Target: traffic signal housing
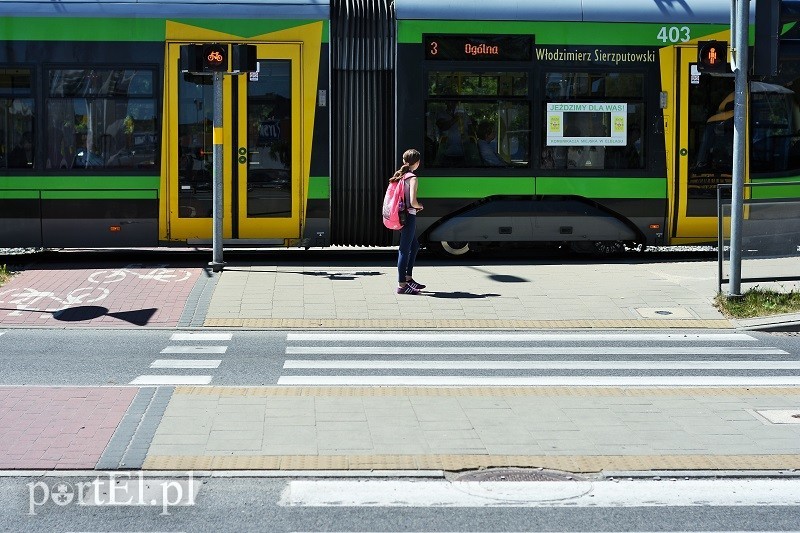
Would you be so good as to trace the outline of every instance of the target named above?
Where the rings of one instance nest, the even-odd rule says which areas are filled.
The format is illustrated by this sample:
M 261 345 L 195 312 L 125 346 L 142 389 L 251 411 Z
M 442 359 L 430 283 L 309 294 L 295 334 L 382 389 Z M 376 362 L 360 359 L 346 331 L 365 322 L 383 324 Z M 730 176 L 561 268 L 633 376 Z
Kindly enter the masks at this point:
M 727 43 L 724 41 L 698 41 L 698 55 L 697 59 L 698 71 L 702 73 L 730 73 L 730 67 L 727 58 L 728 54 L 727 49 Z
M 753 74 L 757 76 L 774 76 L 778 74 L 780 60 L 800 60 L 800 40 L 783 37 L 785 25 L 800 21 L 800 0 L 756 0 Z

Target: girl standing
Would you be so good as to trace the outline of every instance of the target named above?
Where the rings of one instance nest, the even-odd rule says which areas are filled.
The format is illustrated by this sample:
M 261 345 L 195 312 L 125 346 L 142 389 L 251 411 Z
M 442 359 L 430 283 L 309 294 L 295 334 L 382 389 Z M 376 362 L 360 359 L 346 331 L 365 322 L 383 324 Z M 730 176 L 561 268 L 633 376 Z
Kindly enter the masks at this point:
M 418 294 L 426 286 L 416 282 L 412 277 L 412 273 L 415 261 L 419 248 L 419 243 L 416 233 L 416 214 L 424 207 L 418 200 L 417 195 L 418 181 L 414 172 L 420 165 L 421 155 L 416 149 L 409 149 L 403 155 L 403 164 L 395 173 L 389 181 L 403 180 L 404 188 L 404 199 L 407 211 L 406 222 L 401 230 L 398 254 L 398 287 L 396 293 L 401 294 Z

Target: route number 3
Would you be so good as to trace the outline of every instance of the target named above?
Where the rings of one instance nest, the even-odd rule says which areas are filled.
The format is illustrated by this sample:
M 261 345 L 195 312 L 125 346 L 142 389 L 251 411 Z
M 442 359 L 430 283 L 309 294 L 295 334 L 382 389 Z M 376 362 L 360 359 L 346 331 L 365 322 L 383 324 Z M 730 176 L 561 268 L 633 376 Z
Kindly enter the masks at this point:
M 686 26 L 677 27 L 677 26 L 668 27 L 664 26 L 660 28 L 656 38 L 664 42 L 669 42 L 673 43 L 689 41 L 691 39 L 690 32 L 690 28 Z

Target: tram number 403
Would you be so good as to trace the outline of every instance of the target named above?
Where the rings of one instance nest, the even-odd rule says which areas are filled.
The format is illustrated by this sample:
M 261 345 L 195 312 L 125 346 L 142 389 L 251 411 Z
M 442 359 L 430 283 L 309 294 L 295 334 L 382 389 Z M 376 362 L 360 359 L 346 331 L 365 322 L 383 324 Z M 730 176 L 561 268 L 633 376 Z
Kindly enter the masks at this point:
M 671 27 L 662 26 L 657 35 L 657 39 L 663 42 L 669 42 L 673 43 L 690 41 L 691 37 L 690 27 L 686 26 L 669 26 Z

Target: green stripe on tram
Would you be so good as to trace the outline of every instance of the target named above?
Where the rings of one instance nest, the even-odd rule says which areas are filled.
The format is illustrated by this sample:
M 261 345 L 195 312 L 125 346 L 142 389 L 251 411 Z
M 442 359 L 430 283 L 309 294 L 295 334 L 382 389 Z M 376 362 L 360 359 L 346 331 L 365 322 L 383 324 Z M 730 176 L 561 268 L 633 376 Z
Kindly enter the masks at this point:
M 536 179 L 536 193 L 547 195 L 576 195 L 591 198 L 663 199 L 667 198 L 666 182 L 665 178 L 612 177 L 580 178 L 576 177 L 541 177 Z
M 158 198 L 160 185 L 160 176 L 154 176 L 31 176 L 6 176 L 0 178 L 0 197 L 8 199 L 35 199 L 40 197 L 44 199 L 139 199 L 146 200 Z
M 625 198 L 662 199 L 666 198 L 666 182 L 665 178 L 615 177 L 595 177 L 591 178 L 569 177 L 512 178 L 490 177 L 429 177 L 421 176 L 419 182 L 419 194 L 421 198 L 480 198 L 493 195 L 576 195 L 588 198 Z
M 313 200 L 326 200 L 330 198 L 330 178 L 325 176 L 312 176 L 309 178 L 308 199 Z
M 150 41 L 163 42 L 166 38 L 166 19 L 158 18 L 115 17 L 0 17 L 0 25 L 3 29 L 3 40 L 12 41 L 35 41 L 146 42 Z M 318 22 L 313 20 L 220 19 L 197 18 L 174 19 L 175 22 L 233 35 L 246 39 L 282 30 Z M 325 25 L 323 32 L 323 42 L 328 42 L 328 21 L 323 21 Z

